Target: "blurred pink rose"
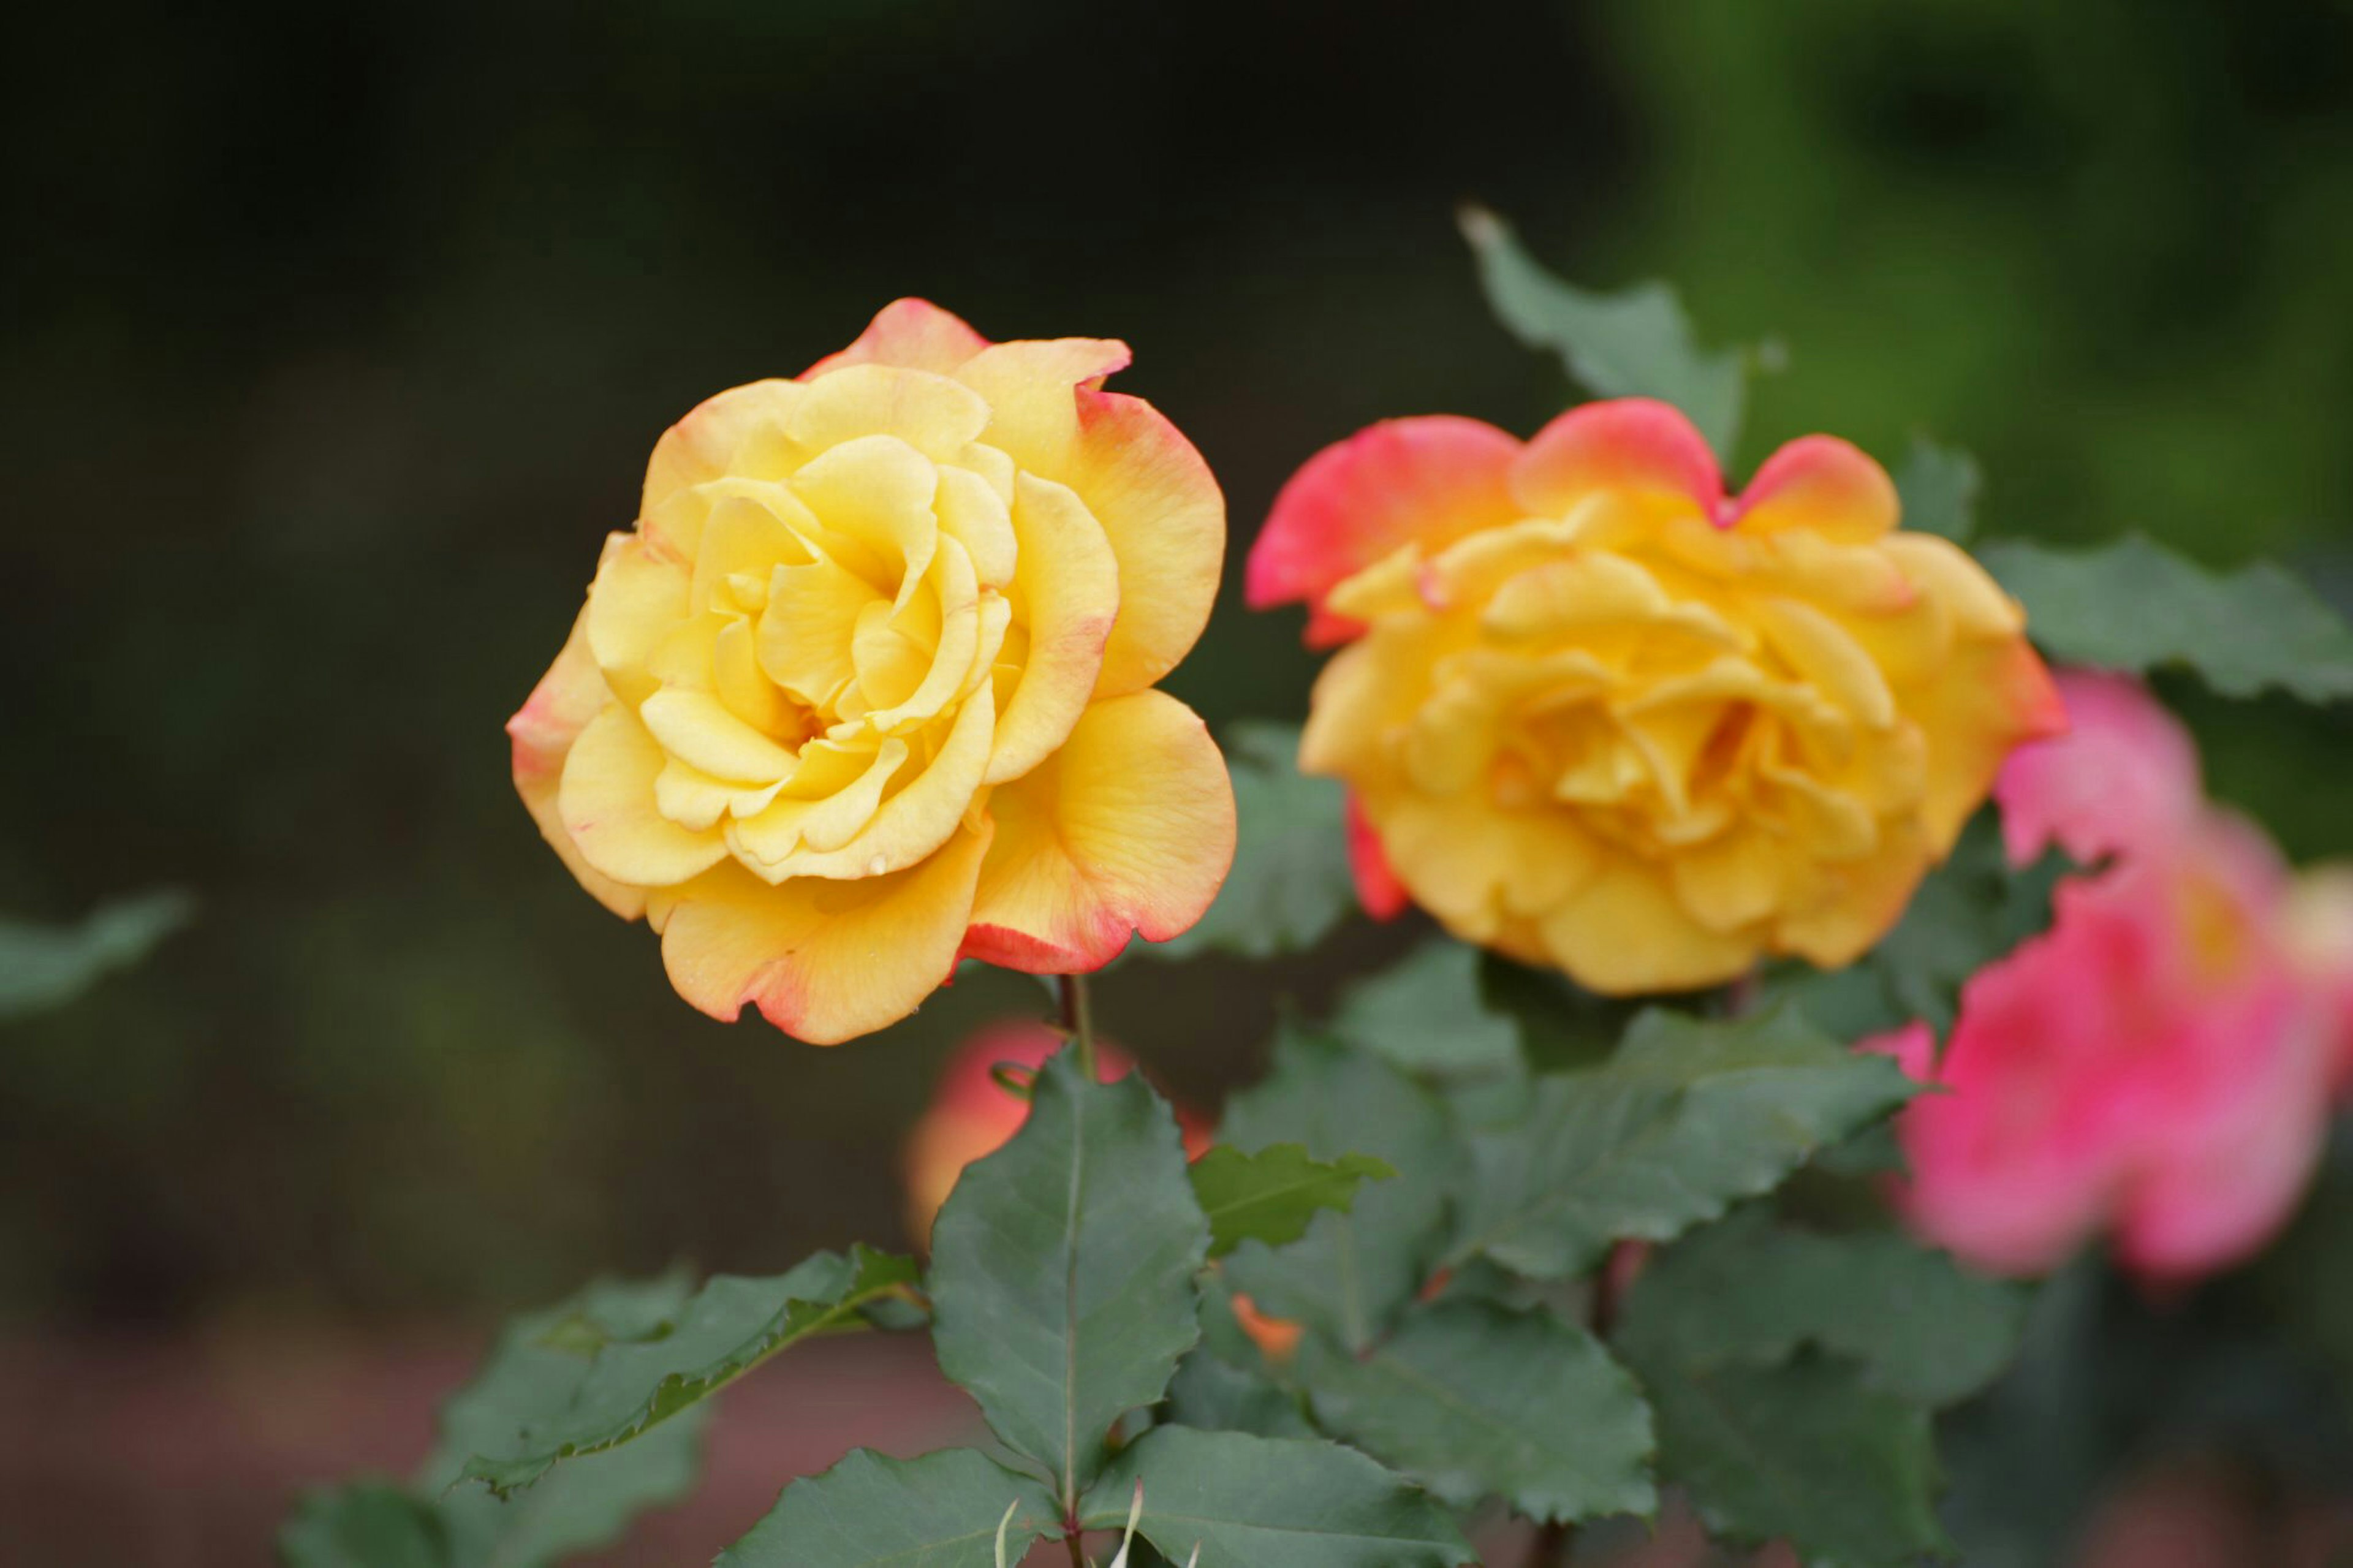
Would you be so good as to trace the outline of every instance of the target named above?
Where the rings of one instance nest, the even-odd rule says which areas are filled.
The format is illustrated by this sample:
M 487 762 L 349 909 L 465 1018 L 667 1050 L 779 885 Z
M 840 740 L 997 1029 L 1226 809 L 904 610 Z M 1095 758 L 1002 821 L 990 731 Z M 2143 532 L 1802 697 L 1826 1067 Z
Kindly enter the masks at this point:
M 2331 1038 L 2319 997 L 2288 948 L 2284 915 L 2290 881 L 2272 846 L 2253 826 L 2204 801 L 2189 737 L 2138 685 L 2112 677 L 2069 674 L 2060 683 L 2074 727 L 2068 736 L 2021 750 L 1995 785 L 2012 859 L 2029 861 L 2050 841 L 2101 866 L 2060 884 L 2052 930 L 1978 973 L 1963 989 L 1957 1025 L 1939 1062 L 1921 1025 L 1866 1042 L 1946 1091 L 1917 1100 L 1898 1121 L 1913 1174 L 1899 1198 L 1915 1226 L 1930 1239 L 1989 1269 L 2027 1275 L 2056 1267 L 2095 1232 L 2110 1231 L 2122 1263 L 2149 1278 L 2194 1278 L 2252 1255 L 2284 1220 L 2310 1173 L 2325 1132 Z

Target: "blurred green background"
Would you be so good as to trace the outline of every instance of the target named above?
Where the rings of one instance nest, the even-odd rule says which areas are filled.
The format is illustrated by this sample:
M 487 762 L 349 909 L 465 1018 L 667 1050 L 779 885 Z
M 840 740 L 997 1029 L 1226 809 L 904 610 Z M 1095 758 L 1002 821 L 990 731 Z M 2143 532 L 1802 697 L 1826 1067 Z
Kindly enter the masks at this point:
M 543 1300 L 600 1268 L 773 1269 L 817 1245 L 898 1240 L 897 1146 L 946 1049 L 980 1020 L 1043 1009 L 1034 981 L 975 973 L 891 1035 L 828 1052 L 700 1018 L 670 994 L 652 942 L 577 891 L 512 797 L 501 725 L 560 645 L 607 530 L 626 526 L 652 438 L 702 395 L 839 348 L 894 295 L 926 294 L 996 336 L 1121 335 L 1138 356 L 1118 384 L 1155 400 L 1208 455 L 1231 500 L 1230 580 L 1278 483 L 1313 450 L 1379 416 L 1451 409 L 1528 432 L 1564 400 L 1556 371 L 1490 322 L 1451 216 L 1470 196 L 1513 215 L 1541 257 L 1588 285 L 1671 277 L 1711 340 L 1781 339 L 1789 365 L 1759 387 L 1744 468 L 1788 435 L 1828 427 L 1892 458 L 1922 430 L 1980 455 L 1989 531 L 2089 540 L 2137 526 L 2217 563 L 2276 552 L 2346 602 L 2353 407 L 2353 11 L 2292 0 L 1958 0 L 1415 5 L 1398 3 L 952 5 L 938 0 L 491 5 L 425 0 L 403 7 L 47 7 L 15 19 L 4 62 L 12 232 L 0 261 L 14 324 L 0 350 L 14 536 L 0 577 L 0 652 L 18 673 L 0 716 L 0 910 L 65 920 L 108 895 L 172 882 L 203 898 L 199 923 L 77 1007 L 0 1032 L 0 1323 L 39 1329 L 320 1313 L 355 1322 Z M 1101 987 L 1106 1027 L 1194 1100 L 1251 1070 L 1279 991 L 1315 997 L 1383 939 L 1358 932 L 1282 974 L 1131 962 Z M 2301 858 L 2353 850 L 2341 797 L 2344 721 L 2184 692 L 2220 793 L 2258 809 Z M 1250 616 L 1233 593 L 1173 688 L 1212 719 L 1299 713 L 1311 671 L 1291 616 Z

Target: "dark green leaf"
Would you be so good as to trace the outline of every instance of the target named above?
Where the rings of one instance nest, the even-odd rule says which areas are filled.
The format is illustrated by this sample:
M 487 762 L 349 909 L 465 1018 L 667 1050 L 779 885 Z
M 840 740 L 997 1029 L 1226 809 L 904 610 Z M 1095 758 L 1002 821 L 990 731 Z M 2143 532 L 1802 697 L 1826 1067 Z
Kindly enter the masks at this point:
M 1757 1540 L 1786 1536 L 1805 1562 L 1847 1568 L 1908 1568 L 1923 1555 L 1950 1551 L 1932 1507 L 1936 1471 L 1929 1416 L 1925 1409 L 1865 1386 L 1853 1366 L 1834 1360 L 1817 1359 L 1773 1367 L 1725 1366 L 1698 1372 L 1637 1360 L 1634 1366 L 1651 1397 L 1659 1426 L 1661 1480 L 1685 1487 L 1704 1519 L 1718 1533 Z
M 1300 774 L 1296 762 L 1300 732 L 1296 726 L 1250 721 L 1231 726 L 1219 737 L 1229 765 L 1238 818 L 1236 855 L 1227 881 L 1207 914 L 1188 931 L 1165 943 L 1139 945 L 1136 952 L 1182 959 L 1212 950 L 1259 959 L 1313 947 L 1357 906 L 1344 827 L 1345 792 L 1335 781 Z
M 165 889 L 102 903 L 76 925 L 58 927 L 0 918 L 0 1024 L 61 1006 L 78 998 L 106 974 L 133 965 L 193 917 L 195 900 L 185 892 Z
M 1280 1437 L 1310 1437 L 1317 1435 L 1302 1409 L 1298 1396 L 1261 1370 L 1237 1364 L 1211 1352 L 1206 1344 L 1187 1354 L 1169 1385 L 1167 1420 L 1176 1425 L 1207 1430 L 1231 1430 Z
M 1745 410 L 1750 356 L 1738 350 L 1703 351 L 1672 286 L 1653 280 L 1608 293 L 1575 288 L 1530 258 L 1504 219 L 1473 206 L 1461 214 L 1462 231 L 1473 248 L 1489 305 L 1506 328 L 1527 346 L 1552 351 L 1560 357 L 1571 377 L 1598 397 L 1645 396 L 1662 399 L 1680 408 L 1703 433 L 1720 458 L 1728 458 L 1736 446 Z
M 1473 1139 L 1479 1171 L 1451 1261 L 1484 1254 L 1531 1277 L 1556 1278 L 1587 1270 L 1618 1239 L 1663 1240 L 1723 1213 L 1733 1201 L 1767 1192 L 1823 1144 L 1836 1142 L 1903 1103 L 1914 1088 L 1890 1059 L 1857 1056 L 1783 1008 L 1736 1021 L 1710 1022 L 1658 1009 L 1640 1016 L 1609 1064 L 1539 1080 L 1527 1122 Z
M 510 1454 L 470 1458 L 463 1478 L 482 1480 L 501 1495 L 533 1484 L 559 1461 L 614 1447 L 668 1420 L 790 1346 L 814 1334 L 859 1323 L 860 1308 L 882 1296 L 907 1292 L 918 1276 L 913 1260 L 857 1247 L 849 1258 L 822 1253 L 774 1278 L 714 1277 L 656 1335 L 608 1342 L 596 1347 L 586 1376 L 564 1404 L 524 1414 Z M 549 1342 L 562 1344 L 577 1337 L 577 1324 L 567 1321 Z
M 2353 628 L 2297 580 L 2267 561 L 2218 575 L 2137 534 L 2094 549 L 2067 552 L 2017 540 L 1989 545 L 1978 552 L 1984 565 L 2026 607 L 2031 637 L 2055 659 L 2128 672 L 2185 667 L 2225 696 L 2246 697 L 2275 686 L 2314 703 L 2353 696 Z
M 1902 509 L 1901 526 L 1906 531 L 1934 533 L 1961 544 L 1967 542 L 1975 531 L 1975 510 L 1982 479 L 1977 461 L 1963 450 L 1940 447 L 1923 437 L 1915 437 L 1905 461 L 1895 476 Z
M 450 1562 L 448 1533 L 435 1507 L 390 1483 L 363 1481 L 306 1494 L 282 1526 L 278 1540 L 279 1559 L 285 1568 L 447 1568 Z
M 718 1568 L 994 1568 L 998 1528 L 1013 1509 L 1005 1534 L 1008 1563 L 1016 1563 L 1039 1534 L 1059 1531 L 1059 1512 L 1040 1484 L 970 1449 L 947 1449 L 901 1461 L 861 1447 L 828 1470 L 788 1485 L 773 1510 L 715 1561 Z
M 1255 1150 L 1278 1142 L 1303 1142 L 1312 1156 L 1332 1160 L 1356 1151 L 1387 1162 L 1399 1177 L 1362 1190 L 1350 1213 L 1319 1213 L 1303 1238 L 1278 1250 L 1246 1241 L 1226 1260 L 1226 1277 L 1263 1311 L 1317 1328 L 1354 1350 L 1367 1345 L 1424 1283 L 1444 1222 L 1447 1194 L 1457 1170 L 1458 1146 L 1442 1108 L 1428 1092 L 1385 1061 L 1325 1039 L 1285 1030 L 1268 1079 L 1229 1100 L 1220 1136 L 1238 1149 Z
M 1073 1500 L 1103 1462 L 1111 1426 L 1125 1412 L 1159 1401 L 1181 1356 L 1198 1339 L 1194 1278 L 1205 1260 L 1209 1231 L 1190 1187 L 1179 1131 L 1169 1108 L 1134 1074 L 1111 1085 L 1085 1082 L 1067 1049 L 1039 1071 L 1027 1121 L 1005 1148 L 966 1168 L 936 1220 L 930 1280 L 941 1370 L 972 1394 L 1000 1438 L 1055 1474 L 1064 1500 Z
M 1917 1403 L 1938 1407 L 1968 1397 L 1996 1377 L 2018 1352 L 2029 1297 L 2021 1287 L 1966 1272 L 1950 1258 L 1889 1232 L 1824 1236 L 1779 1225 L 1759 1205 L 1694 1232 L 1655 1258 L 1640 1277 L 1624 1307 L 1621 1343 L 1650 1363 L 1669 1360 L 1685 1367 L 1779 1363 L 1808 1344 L 1853 1358 L 1869 1385 Z
M 1349 1212 L 1361 1182 L 1391 1180 L 1398 1173 L 1385 1162 L 1366 1155 L 1345 1154 L 1332 1162 L 1312 1161 L 1302 1143 L 1278 1143 L 1249 1155 L 1228 1144 L 1215 1145 L 1191 1164 L 1189 1173 L 1198 1200 L 1211 1226 L 1210 1257 L 1221 1257 L 1247 1238 L 1277 1247 L 1300 1238 L 1316 1214 L 1326 1209 Z
M 1302 1342 L 1300 1370 L 1318 1423 L 1324 1430 L 1419 1480 L 1442 1500 L 1462 1507 L 1496 1494 L 1530 1517 L 1567 1522 L 1617 1512 L 1650 1513 L 1656 1505 L 1648 1468 L 1653 1445 L 1650 1414 L 1634 1382 L 1592 1335 L 1543 1310 L 1517 1313 L 1476 1301 L 1419 1309 L 1373 1352 L 1362 1358 L 1333 1351 L 1314 1336 Z
M 1504 1076 L 1519 1071 L 1523 1064 L 1518 1027 L 1507 1014 L 1487 1006 L 1481 991 L 1479 949 L 1442 938 L 1428 942 L 1388 970 L 1345 988 L 1331 1026 L 1334 1033 L 1350 1045 L 1372 1051 L 1410 1071 L 1452 1076 Z
M 470 1456 L 512 1457 L 522 1424 L 540 1413 L 565 1408 L 591 1373 L 596 1346 L 654 1335 L 684 1307 L 692 1287 L 681 1274 L 651 1280 L 593 1284 L 568 1303 L 511 1320 L 477 1377 L 445 1404 L 440 1414 L 441 1441 L 417 1477 L 417 1494 L 434 1506 L 448 1534 L 452 1568 L 536 1568 L 611 1542 L 642 1510 L 679 1500 L 691 1490 L 699 1474 L 702 1434 L 710 1407 L 696 1406 L 620 1448 L 570 1462 L 522 1497 L 504 1501 L 480 1487 L 454 1488 Z
M 1154 1429 L 1123 1453 L 1088 1492 L 1081 1517 L 1089 1529 L 1114 1529 L 1125 1523 L 1136 1479 L 1145 1482 L 1140 1533 L 1174 1562 L 1184 1563 L 1198 1546 L 1198 1568 L 1445 1568 L 1476 1561 L 1449 1514 L 1419 1489 L 1354 1450 L 1329 1443 L 1166 1426 Z

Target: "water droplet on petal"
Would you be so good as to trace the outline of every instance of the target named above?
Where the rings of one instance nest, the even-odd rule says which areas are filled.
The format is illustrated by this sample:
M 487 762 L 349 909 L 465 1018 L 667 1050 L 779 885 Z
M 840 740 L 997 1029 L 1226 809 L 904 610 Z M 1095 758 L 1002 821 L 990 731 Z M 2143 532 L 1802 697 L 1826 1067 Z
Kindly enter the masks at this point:
M 867 874 L 871 877 L 878 877 L 885 873 L 888 864 L 885 857 L 878 854 L 869 859 L 866 866 Z

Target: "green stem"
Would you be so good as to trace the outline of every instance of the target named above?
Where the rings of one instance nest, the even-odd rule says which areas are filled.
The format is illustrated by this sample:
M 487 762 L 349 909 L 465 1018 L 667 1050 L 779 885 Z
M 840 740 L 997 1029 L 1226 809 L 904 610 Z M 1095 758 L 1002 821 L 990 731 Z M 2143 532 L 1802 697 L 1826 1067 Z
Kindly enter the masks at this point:
M 1065 974 L 1059 977 L 1062 1026 L 1078 1046 L 1080 1068 L 1084 1078 L 1090 1083 L 1098 1080 L 1097 1058 L 1089 991 L 1085 975 Z

